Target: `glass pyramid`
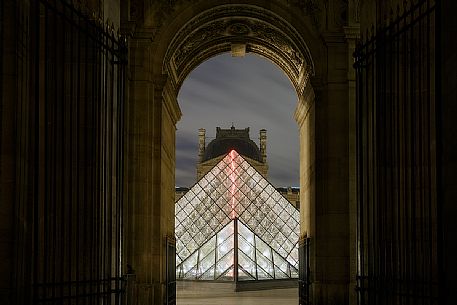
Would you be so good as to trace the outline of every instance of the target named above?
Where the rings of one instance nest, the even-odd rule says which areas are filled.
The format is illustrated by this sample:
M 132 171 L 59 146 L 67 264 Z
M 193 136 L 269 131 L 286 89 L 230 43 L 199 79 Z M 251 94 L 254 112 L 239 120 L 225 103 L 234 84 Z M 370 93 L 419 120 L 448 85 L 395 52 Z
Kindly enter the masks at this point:
M 289 279 L 298 277 L 299 211 L 290 203 L 260 174 L 240 155 L 233 149 L 182 197 L 176 203 L 175 210 L 176 214 L 177 262 L 177 278 L 193 280 L 252 280 Z

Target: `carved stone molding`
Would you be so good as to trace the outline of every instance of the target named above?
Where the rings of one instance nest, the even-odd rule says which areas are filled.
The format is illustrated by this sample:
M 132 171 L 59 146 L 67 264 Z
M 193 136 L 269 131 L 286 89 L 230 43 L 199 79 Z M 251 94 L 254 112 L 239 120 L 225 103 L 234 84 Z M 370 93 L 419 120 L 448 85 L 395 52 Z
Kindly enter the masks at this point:
M 314 103 L 315 101 L 315 94 L 313 88 L 311 84 L 307 84 L 307 85 L 304 89 L 302 94 L 299 98 L 299 99 L 294 115 L 294 117 L 298 125 L 301 127 L 305 121 L 308 115 L 310 109 Z
M 271 48 L 275 48 L 281 52 L 293 65 L 294 73 L 297 74 L 302 67 L 305 60 L 302 53 L 286 35 L 268 24 L 259 20 L 238 20 L 233 23 L 229 20 L 221 19 L 211 23 L 191 34 L 187 41 L 179 46 L 172 59 L 178 70 L 182 69 L 185 64 L 185 60 L 202 44 L 209 44 L 212 40 L 223 39 L 230 41 L 242 40 L 254 44 L 258 43 L 271 46 Z
M 227 31 L 227 25 L 225 20 L 217 20 L 217 21 L 210 23 L 199 29 L 187 37 L 187 38 L 177 49 L 172 57 L 172 59 L 177 69 L 182 69 L 183 64 L 185 64 L 185 61 L 193 51 L 197 50 L 199 46 L 203 44 L 224 36 Z
M 173 76 L 177 89 L 189 72 L 197 65 L 207 58 L 230 50 L 231 43 L 246 43 L 246 51 L 257 53 L 277 63 L 289 77 L 298 91 L 303 88 L 308 76 L 314 73 L 311 59 L 308 48 L 302 38 L 290 24 L 271 12 L 259 7 L 247 5 L 227 5 L 214 8 L 195 17 L 184 26 L 175 37 L 167 51 L 164 63 L 164 72 Z

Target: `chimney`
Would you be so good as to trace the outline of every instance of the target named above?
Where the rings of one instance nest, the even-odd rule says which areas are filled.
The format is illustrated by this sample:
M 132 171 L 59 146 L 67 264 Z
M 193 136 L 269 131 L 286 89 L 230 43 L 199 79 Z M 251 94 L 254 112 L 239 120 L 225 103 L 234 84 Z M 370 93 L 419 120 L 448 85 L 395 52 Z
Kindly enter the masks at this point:
M 263 163 L 266 163 L 267 156 L 266 153 L 266 142 L 267 138 L 266 135 L 266 131 L 265 129 L 261 129 L 260 132 L 260 151 Z
M 199 152 L 198 157 L 199 155 L 199 161 L 200 163 L 203 162 L 204 157 L 205 153 L 205 130 L 204 128 L 200 128 L 199 131 L 198 136 L 199 134 Z

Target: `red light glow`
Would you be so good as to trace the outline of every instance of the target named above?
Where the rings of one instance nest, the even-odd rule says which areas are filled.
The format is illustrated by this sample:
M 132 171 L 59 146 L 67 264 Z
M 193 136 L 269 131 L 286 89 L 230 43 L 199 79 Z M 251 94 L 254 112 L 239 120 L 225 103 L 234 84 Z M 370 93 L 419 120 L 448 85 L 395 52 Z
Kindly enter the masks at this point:
M 235 219 L 236 215 L 235 207 L 236 205 L 235 193 L 237 188 L 236 185 L 235 163 L 236 154 L 235 150 L 231 150 L 229 154 L 230 156 L 230 172 L 229 177 L 231 182 L 230 189 L 231 199 L 230 197 L 231 211 L 231 216 L 230 214 L 231 219 Z

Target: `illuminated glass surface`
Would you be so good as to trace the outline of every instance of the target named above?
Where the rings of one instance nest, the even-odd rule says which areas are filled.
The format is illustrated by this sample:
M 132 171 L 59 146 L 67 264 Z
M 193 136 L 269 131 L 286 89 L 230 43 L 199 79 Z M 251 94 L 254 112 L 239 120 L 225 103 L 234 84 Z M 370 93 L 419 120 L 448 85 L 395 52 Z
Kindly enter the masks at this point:
M 176 225 L 175 229 L 177 241 L 177 277 L 181 279 L 204 280 L 234 280 L 234 276 L 238 275 L 238 280 L 260 280 L 298 278 L 298 257 L 299 211 L 289 202 L 260 174 L 245 160 L 236 151 L 232 150 L 182 197 L 176 202 Z

